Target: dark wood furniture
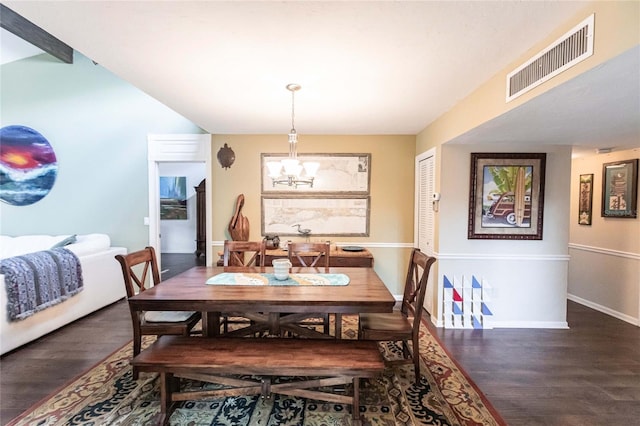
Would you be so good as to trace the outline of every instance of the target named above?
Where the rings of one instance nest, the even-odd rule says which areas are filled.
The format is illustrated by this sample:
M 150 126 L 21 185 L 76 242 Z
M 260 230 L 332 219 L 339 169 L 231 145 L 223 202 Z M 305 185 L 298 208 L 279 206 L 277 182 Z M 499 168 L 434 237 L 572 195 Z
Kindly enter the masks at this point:
M 293 242 L 288 245 L 288 258 L 293 265 L 296 261 L 296 265 L 314 267 L 323 267 L 328 268 L 330 265 L 330 244 L 328 243 L 314 242 Z
M 359 424 L 359 378 L 377 376 L 384 370 L 384 362 L 375 342 L 351 340 L 332 341 L 308 339 L 297 340 L 285 339 L 213 339 L 203 338 L 199 339 L 171 336 L 165 336 L 156 341 L 147 349 L 133 359 L 132 364 L 143 372 L 160 372 L 161 396 L 161 414 L 158 424 L 168 424 L 172 409 L 172 402 L 226 396 L 259 394 L 266 398 L 276 393 L 351 405 L 354 424 Z M 203 381 L 228 385 L 224 389 L 180 392 L 179 381 L 180 377 L 193 378 Z M 340 395 L 311 388 L 340 385 L 353 383 L 353 395 Z M 281 383 L 271 383 L 271 376 L 291 376 L 297 379 Z M 230 374 L 262 376 L 258 379 L 227 377 Z M 320 376 L 320 378 L 301 379 L 310 376 Z
M 223 251 L 223 266 L 259 266 L 264 267 L 264 263 L 265 241 L 256 242 L 248 241 L 239 241 L 225 240 Z M 243 324 L 250 323 L 247 319 L 239 318 L 242 314 L 226 312 L 222 314 L 223 320 L 223 332 L 227 333 L 229 324 Z
M 175 310 L 169 309 L 160 311 L 148 312 L 134 309 L 130 309 L 133 331 L 133 352 L 134 356 L 140 353 L 142 335 L 189 335 L 194 327 L 201 319 L 201 313 L 194 310 Z M 134 297 L 136 293 L 141 294 L 147 291 L 147 285 L 151 285 L 155 288 L 160 285 L 160 276 L 155 251 L 152 246 L 145 249 L 133 252 L 126 255 L 119 255 L 115 256 L 122 268 L 124 282 L 128 298 Z M 138 371 L 134 369 L 133 374 L 135 380 L 138 376 Z
M 167 280 L 161 285 L 147 290 L 129 299 L 129 303 L 133 311 L 158 310 L 193 310 L 203 312 L 203 334 L 213 336 L 220 333 L 219 312 L 242 312 L 243 316 L 255 322 L 252 326 L 230 332 L 230 336 L 249 335 L 259 332 L 267 332 L 273 335 L 280 335 L 282 330 L 309 337 L 331 337 L 297 325 L 306 316 L 311 316 L 320 313 L 338 313 L 391 312 L 396 300 L 372 268 L 330 268 L 328 273 L 345 273 L 350 279 L 349 284 L 344 286 L 272 286 L 206 285 L 208 278 L 226 271 L 249 272 L 272 272 L 272 268 L 211 267 L 197 266 Z M 317 273 L 319 269 L 311 268 L 293 267 L 291 273 Z M 335 332 L 341 333 L 341 325 L 337 325 L 340 329 Z
M 258 242 L 246 241 L 237 241 L 225 240 L 223 251 L 223 266 L 264 266 L 265 241 L 263 240 Z
M 346 251 L 341 247 L 336 247 L 331 249 L 330 254 L 330 267 L 359 267 L 372 268 L 374 264 L 374 259 L 372 253 L 366 249 L 356 252 Z M 280 249 L 275 250 L 266 250 L 265 255 L 265 265 L 270 266 L 273 259 L 278 258 L 288 258 L 288 251 Z M 297 260 L 293 266 L 301 266 Z
M 374 259 L 372 253 L 365 249 L 363 251 L 355 252 L 346 251 L 339 247 L 335 247 L 330 252 L 330 267 L 363 267 L 372 268 L 374 264 Z M 284 258 L 288 258 L 288 250 L 276 249 L 272 250 L 268 249 L 265 252 L 265 266 L 271 266 L 274 259 Z M 219 252 L 220 257 L 217 263 L 217 266 L 223 266 L 223 252 Z M 302 266 L 295 258 L 292 262 L 294 266 Z
M 195 254 L 198 258 L 202 254 L 206 255 L 206 198 L 205 194 L 206 183 L 204 179 L 203 179 L 198 186 L 194 187 L 196 194 L 196 249 Z
M 288 244 L 288 258 L 293 266 L 294 263 L 301 266 L 316 267 L 323 267 L 327 270 L 330 264 L 330 244 L 327 242 L 293 242 Z M 313 318 L 305 319 L 305 322 L 299 324 L 309 326 L 322 325 L 325 334 L 329 334 L 330 320 L 328 313 L 318 314 L 318 317 L 314 319 Z M 336 327 L 341 321 L 341 314 L 336 314 L 335 319 Z M 339 338 L 339 334 L 335 333 L 336 338 Z
M 358 335 L 359 339 L 383 341 L 402 341 L 404 359 L 395 361 L 388 361 L 389 364 L 408 363 L 414 363 L 415 377 L 416 384 L 420 379 L 419 332 L 428 278 L 430 269 L 436 258 L 428 256 L 418 249 L 414 248 L 411 255 L 407 274 L 402 302 L 400 310 L 390 313 L 360 313 L 359 318 L 359 328 Z M 407 345 L 410 340 L 413 346 Z

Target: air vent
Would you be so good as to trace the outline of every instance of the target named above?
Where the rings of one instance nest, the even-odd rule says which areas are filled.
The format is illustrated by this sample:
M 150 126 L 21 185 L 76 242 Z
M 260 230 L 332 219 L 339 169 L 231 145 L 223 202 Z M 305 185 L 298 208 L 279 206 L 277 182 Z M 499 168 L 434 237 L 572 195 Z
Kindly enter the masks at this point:
M 507 75 L 507 84 L 506 101 L 509 102 L 585 59 L 593 54 L 594 14 L 586 19 L 542 51 Z

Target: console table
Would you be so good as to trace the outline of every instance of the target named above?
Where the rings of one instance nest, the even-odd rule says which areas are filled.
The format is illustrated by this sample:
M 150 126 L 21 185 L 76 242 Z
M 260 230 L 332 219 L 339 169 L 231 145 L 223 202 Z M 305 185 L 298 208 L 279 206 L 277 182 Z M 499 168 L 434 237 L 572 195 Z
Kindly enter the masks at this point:
M 344 251 L 341 247 L 337 247 L 331 250 L 330 255 L 330 267 L 373 267 L 373 255 L 366 249 L 359 252 Z M 277 249 L 275 250 L 266 250 L 265 255 L 265 265 L 270 266 L 274 258 L 287 258 L 289 253 L 285 250 Z M 292 259 L 293 266 L 300 266 L 298 259 Z
M 374 261 L 373 255 L 366 249 L 359 252 L 344 251 L 341 247 L 336 247 L 330 251 L 330 267 L 373 267 Z M 265 255 L 265 266 L 271 266 L 273 260 L 279 258 L 288 258 L 288 253 L 286 250 L 277 249 L 273 250 L 266 250 Z M 300 266 L 298 259 L 292 259 L 293 266 Z M 220 252 L 220 258 L 217 265 L 222 266 L 222 252 Z

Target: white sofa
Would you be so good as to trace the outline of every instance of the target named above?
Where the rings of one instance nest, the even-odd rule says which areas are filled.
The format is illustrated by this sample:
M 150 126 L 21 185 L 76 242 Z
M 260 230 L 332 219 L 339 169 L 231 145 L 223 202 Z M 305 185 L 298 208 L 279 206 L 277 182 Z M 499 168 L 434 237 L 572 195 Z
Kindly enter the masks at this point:
M 82 269 L 84 289 L 74 296 L 63 302 L 43 310 L 23 320 L 9 322 L 7 312 L 7 297 L 4 276 L 0 274 L 0 317 L 0 355 L 5 353 L 55 330 L 126 296 L 120 266 L 114 256 L 118 254 L 126 254 L 126 248 L 112 247 L 109 235 L 102 234 L 76 235 L 76 242 L 64 246 L 78 256 Z M 28 235 L 19 237 L 0 236 L 0 259 L 50 249 L 56 244 L 71 236 L 68 235 L 53 236 L 43 235 Z

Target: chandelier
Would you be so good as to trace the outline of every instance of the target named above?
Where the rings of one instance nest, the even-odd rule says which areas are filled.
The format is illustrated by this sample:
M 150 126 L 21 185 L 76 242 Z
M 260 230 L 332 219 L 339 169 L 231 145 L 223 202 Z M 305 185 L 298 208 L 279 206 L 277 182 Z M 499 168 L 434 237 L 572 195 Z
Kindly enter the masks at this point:
M 292 100 L 292 104 L 291 121 L 292 127 L 288 135 L 289 147 L 289 154 L 287 158 L 278 162 L 274 161 L 267 162 L 269 173 L 273 186 L 280 185 L 285 185 L 296 188 L 302 185 L 308 185 L 313 188 L 313 182 L 317 171 L 319 167 L 319 163 L 315 162 L 304 162 L 301 164 L 297 157 L 297 134 L 294 121 L 295 117 L 295 92 L 300 90 L 301 86 L 297 84 L 288 84 L 285 88 L 291 92 Z

